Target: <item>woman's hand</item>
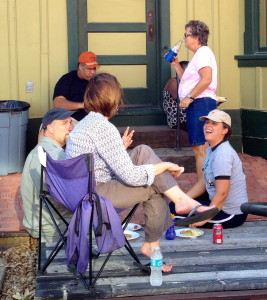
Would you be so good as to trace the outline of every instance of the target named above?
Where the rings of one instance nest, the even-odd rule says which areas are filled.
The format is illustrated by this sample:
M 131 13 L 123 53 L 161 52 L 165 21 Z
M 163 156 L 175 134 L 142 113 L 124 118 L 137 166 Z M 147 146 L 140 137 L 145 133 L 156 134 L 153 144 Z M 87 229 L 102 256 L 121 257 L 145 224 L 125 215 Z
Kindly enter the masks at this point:
M 189 105 L 194 101 L 192 99 L 185 97 L 185 98 L 181 100 L 179 105 L 181 108 L 185 108 L 189 107 Z
M 179 165 L 169 162 L 162 162 L 154 165 L 156 169 L 155 171 L 155 175 L 158 175 L 164 172 L 165 171 L 167 171 L 171 173 L 176 180 L 183 172 L 184 170 L 184 168 L 179 166 Z
M 178 55 L 177 57 L 176 55 L 171 63 L 171 65 L 175 66 L 174 67 L 178 66 L 179 68 L 180 64 L 178 59 Z
M 206 220 L 204 221 L 192 224 L 189 225 L 189 227 L 193 229 L 199 227 L 200 227 L 207 223 L 209 220 Z
M 122 140 L 124 145 L 126 149 L 132 144 L 133 140 L 132 138 L 134 133 L 134 130 L 132 130 L 129 134 L 129 127 L 127 127 L 122 137 Z

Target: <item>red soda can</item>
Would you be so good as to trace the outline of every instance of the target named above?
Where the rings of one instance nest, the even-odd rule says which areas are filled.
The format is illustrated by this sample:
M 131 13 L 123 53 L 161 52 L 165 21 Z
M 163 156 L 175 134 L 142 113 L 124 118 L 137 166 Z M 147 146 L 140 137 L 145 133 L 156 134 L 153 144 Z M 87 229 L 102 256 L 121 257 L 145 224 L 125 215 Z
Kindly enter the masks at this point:
M 221 224 L 214 224 L 213 227 L 213 243 L 218 244 L 224 243 L 223 242 L 223 228 Z

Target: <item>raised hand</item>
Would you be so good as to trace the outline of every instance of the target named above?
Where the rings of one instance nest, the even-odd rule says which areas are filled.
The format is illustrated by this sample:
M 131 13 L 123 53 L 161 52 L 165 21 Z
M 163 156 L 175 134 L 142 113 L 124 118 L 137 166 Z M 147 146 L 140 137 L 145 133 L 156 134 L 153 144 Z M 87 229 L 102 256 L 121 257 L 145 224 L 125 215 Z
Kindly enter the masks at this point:
M 129 129 L 131 128 L 127 127 L 125 130 L 123 135 L 122 138 L 123 143 L 126 149 L 132 144 L 133 140 L 132 138 L 134 133 L 134 130 L 132 130 L 129 134 Z

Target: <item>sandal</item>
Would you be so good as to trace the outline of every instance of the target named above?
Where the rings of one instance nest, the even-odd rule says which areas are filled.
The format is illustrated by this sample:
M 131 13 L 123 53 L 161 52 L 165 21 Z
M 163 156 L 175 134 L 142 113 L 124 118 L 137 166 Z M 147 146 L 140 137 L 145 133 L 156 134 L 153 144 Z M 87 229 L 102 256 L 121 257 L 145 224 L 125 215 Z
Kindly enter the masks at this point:
M 180 219 L 176 219 L 174 223 L 175 223 L 176 226 L 188 226 L 188 225 L 203 221 L 210 219 L 211 219 L 219 213 L 219 209 L 215 207 L 204 212 L 193 215 L 196 210 L 201 206 L 204 206 L 201 204 L 199 205 L 198 205 L 193 209 L 190 212 L 187 217 Z
M 141 270 L 149 275 L 150 275 L 151 272 L 150 263 L 144 264 L 139 263 L 135 262 L 133 262 L 133 265 L 137 267 Z M 163 276 L 164 275 L 172 273 L 172 270 L 168 272 L 162 272 Z M 164 261 L 163 264 L 164 265 L 166 265 Z

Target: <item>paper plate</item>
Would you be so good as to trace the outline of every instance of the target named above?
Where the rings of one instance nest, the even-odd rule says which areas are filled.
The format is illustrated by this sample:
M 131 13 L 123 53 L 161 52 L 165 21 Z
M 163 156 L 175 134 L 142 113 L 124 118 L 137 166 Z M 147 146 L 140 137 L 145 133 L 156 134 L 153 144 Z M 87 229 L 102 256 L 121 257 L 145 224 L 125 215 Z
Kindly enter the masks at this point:
M 127 240 L 132 240 L 137 238 L 141 235 L 140 234 L 134 231 L 126 230 L 124 230 L 124 235 L 126 235 Z
M 143 227 L 139 224 L 133 223 L 128 223 L 127 228 L 126 226 L 126 230 L 135 231 L 140 229 Z
M 186 228 L 176 229 L 175 232 L 176 232 L 176 236 L 186 238 L 195 238 L 200 236 L 204 234 L 204 231 L 203 231 L 199 229 L 192 229 L 188 227 Z

